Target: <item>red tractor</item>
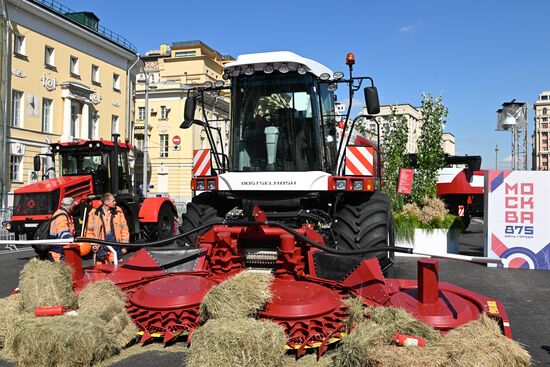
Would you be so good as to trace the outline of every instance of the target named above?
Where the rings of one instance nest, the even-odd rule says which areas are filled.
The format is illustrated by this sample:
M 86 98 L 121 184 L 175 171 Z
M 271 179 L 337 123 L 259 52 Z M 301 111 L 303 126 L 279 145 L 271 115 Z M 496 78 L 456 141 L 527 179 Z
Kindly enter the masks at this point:
M 24 234 L 27 239 L 33 239 L 38 226 L 49 218 L 60 206 L 61 200 L 66 196 L 73 197 L 78 204 L 75 215 L 77 219 L 83 219 L 85 206 L 98 206 L 100 195 L 109 191 L 115 195 L 117 205 L 123 209 L 128 223 L 132 241 L 143 239 L 152 241 L 172 237 L 175 233 L 175 226 L 177 215 L 176 209 L 172 201 L 166 197 L 141 198 L 133 194 L 128 159 L 128 154 L 132 145 L 118 141 L 118 134 L 113 134 L 114 140 L 82 140 L 71 142 L 50 144 L 52 153 L 49 155 L 58 166 L 61 177 L 48 179 L 24 186 L 14 191 L 14 206 L 11 221 L 4 223 L 10 231 L 14 232 L 17 238 Z M 35 159 L 35 171 L 40 171 L 40 158 L 38 155 Z M 78 231 L 82 223 L 82 220 L 74 220 Z

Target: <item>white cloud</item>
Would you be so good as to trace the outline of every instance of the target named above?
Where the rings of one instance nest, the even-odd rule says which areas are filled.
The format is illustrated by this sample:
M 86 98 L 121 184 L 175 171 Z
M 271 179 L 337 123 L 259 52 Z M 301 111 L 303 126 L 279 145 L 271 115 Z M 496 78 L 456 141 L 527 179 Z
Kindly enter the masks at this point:
M 504 157 L 501 161 L 501 162 L 505 162 L 506 163 L 512 162 L 512 156 L 510 155 L 506 157 Z
M 360 99 L 356 98 L 353 98 L 352 105 L 352 109 L 361 109 L 365 107 L 365 102 Z M 344 99 L 346 100 L 341 101 L 346 107 L 347 109 L 349 105 L 349 99 Z
M 403 26 L 399 29 L 399 32 L 404 33 L 413 33 L 417 31 L 421 28 L 423 27 L 423 23 L 419 22 L 416 22 L 416 23 Z

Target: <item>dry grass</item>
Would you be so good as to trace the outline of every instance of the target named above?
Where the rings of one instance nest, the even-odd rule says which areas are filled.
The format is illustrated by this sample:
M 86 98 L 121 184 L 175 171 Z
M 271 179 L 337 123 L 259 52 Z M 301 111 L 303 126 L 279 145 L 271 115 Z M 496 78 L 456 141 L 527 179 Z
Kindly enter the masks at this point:
M 5 340 L 9 330 L 13 327 L 15 323 L 25 318 L 31 317 L 29 314 L 23 313 L 20 309 L 20 294 L 15 294 L 15 295 L 5 298 L 0 299 L 0 348 L 4 346 Z
M 366 315 L 366 308 L 362 300 L 358 297 L 352 296 L 344 300 L 344 304 L 348 306 L 347 313 L 348 311 L 348 318 L 344 321 L 348 332 L 358 324 L 365 319 Z
M 78 299 L 79 309 L 79 314 L 83 316 L 87 316 L 91 318 L 97 318 L 106 322 L 108 330 L 107 331 L 116 341 L 116 348 L 122 348 L 134 340 L 136 337 L 137 328 L 127 313 L 125 307 L 125 296 L 123 292 L 111 282 L 104 280 L 89 284 L 80 294 Z
M 27 312 L 33 312 L 36 307 L 45 306 L 56 306 L 60 305 L 75 309 L 77 304 L 75 295 L 72 286 L 72 272 L 70 267 L 63 263 L 55 263 L 33 259 L 28 262 L 20 273 L 19 284 L 19 289 L 21 296 L 20 300 L 22 309 Z
M 7 336 L 5 347 L 10 356 L 17 361 L 18 366 L 24 367 L 29 366 L 54 366 L 63 367 L 90 366 L 116 353 L 115 343 L 106 332 L 106 326 L 103 321 L 86 317 L 57 316 L 55 317 L 29 318 L 16 323 Z
M 152 343 L 144 345 L 139 344 L 135 344 L 127 348 L 122 350 L 119 354 L 113 356 L 97 364 L 98 365 L 94 364 L 95 367 L 107 367 L 115 364 L 128 358 L 150 352 L 165 354 L 172 353 L 180 353 L 183 355 L 187 354 L 188 349 L 185 343 L 176 343 L 170 346 L 166 346 L 162 343 Z
M 271 299 L 270 285 L 273 278 L 272 274 L 256 272 L 244 271 L 210 289 L 201 303 L 201 317 L 203 320 L 221 318 L 235 319 L 250 316 L 254 316 L 259 309 L 263 308 L 266 303 Z
M 499 366 L 516 367 L 529 366 L 533 363 L 530 354 L 518 343 L 508 338 L 501 334 L 499 325 L 495 321 L 484 315 L 481 315 L 480 319 L 462 326 L 448 333 L 442 340 L 440 344 L 446 351 L 450 364 L 460 366 L 470 367 L 479 366 Z
M 283 365 L 284 359 L 286 339 L 282 327 L 270 321 L 261 321 L 249 318 L 232 319 L 211 319 L 193 333 L 189 353 L 188 365 L 204 367 L 224 367 L 243 366 L 266 367 L 278 367 Z

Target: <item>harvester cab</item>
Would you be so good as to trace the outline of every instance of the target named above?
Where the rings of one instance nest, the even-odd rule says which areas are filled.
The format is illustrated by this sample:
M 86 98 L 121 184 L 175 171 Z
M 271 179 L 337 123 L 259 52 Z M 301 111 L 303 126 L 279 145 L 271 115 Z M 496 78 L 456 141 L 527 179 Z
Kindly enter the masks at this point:
M 393 247 L 392 219 L 389 198 L 378 190 L 381 180 L 378 176 L 380 157 L 377 145 L 357 133 L 354 128 L 355 120 L 348 122 L 351 106 L 344 117 L 335 114 L 335 91 L 340 85 L 346 88 L 351 99 L 365 81 L 368 86 L 364 88 L 365 100 L 369 114 L 377 114 L 379 110 L 378 93 L 371 78 L 353 76 L 354 55 L 349 53 L 345 59 L 350 71 L 347 79 L 343 72 L 334 72 L 319 63 L 290 52 L 271 52 L 238 56 L 237 61 L 225 64 L 224 79 L 230 81 L 230 87 L 223 81 L 209 83 L 189 91 L 185 107 L 185 120 L 180 127 L 188 128 L 193 124 L 203 126 L 210 143 L 210 149 L 195 151 L 192 186 L 196 194 L 182 218 L 181 232 L 187 232 L 196 226 L 223 219 L 254 219 L 254 208 L 260 208 L 267 220 L 276 221 L 295 228 L 311 224 L 323 237 L 324 243 L 336 249 L 354 250 Z M 216 140 L 222 140 L 220 129 L 211 126 L 204 111 L 204 102 L 207 96 L 220 94 L 224 90 L 231 90 L 231 114 L 229 151 L 225 152 L 224 143 L 217 144 Z M 388 269 L 392 263 L 388 251 L 381 250 L 378 255 L 383 269 Z M 187 236 L 184 242 L 193 246 L 199 232 Z M 202 120 L 197 120 L 195 112 L 197 102 L 202 105 Z

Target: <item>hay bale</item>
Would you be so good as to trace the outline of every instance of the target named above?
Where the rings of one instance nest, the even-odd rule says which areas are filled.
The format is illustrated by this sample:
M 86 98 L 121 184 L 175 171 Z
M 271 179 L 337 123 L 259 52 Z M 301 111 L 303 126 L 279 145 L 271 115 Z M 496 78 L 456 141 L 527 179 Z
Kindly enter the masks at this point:
M 407 347 L 389 346 L 386 345 L 382 346 L 377 346 L 373 348 L 369 356 L 369 361 L 370 365 L 380 367 L 411 367 L 415 366 L 430 367 L 448 366 L 449 364 L 445 351 L 441 348 L 437 346 L 417 347 Z
M 348 331 L 365 319 L 366 315 L 366 308 L 363 301 L 358 297 L 348 297 L 348 298 L 344 299 L 344 303 L 348 308 L 347 310 L 348 316 L 344 322 Z
M 530 354 L 517 342 L 508 338 L 501 334 L 500 328 L 497 322 L 483 314 L 479 319 L 457 328 L 449 333 L 441 340 L 440 344 L 447 352 L 450 364 L 460 366 L 502 366 L 513 367 L 530 366 L 532 362 Z
M 270 321 L 261 321 L 249 318 L 239 319 L 212 319 L 192 333 L 191 345 L 188 362 L 188 366 L 215 367 L 251 366 L 260 367 L 280 367 L 283 363 L 284 359 L 286 339 L 282 327 Z
M 107 323 L 107 331 L 116 341 L 115 346 L 120 349 L 132 342 L 136 337 L 137 328 L 128 314 L 125 307 L 125 295 L 119 288 L 109 281 L 104 280 L 88 284 L 78 297 L 79 314 L 86 317 L 99 319 Z
M 405 334 L 426 338 L 429 343 L 436 341 L 440 338 L 439 333 L 428 325 L 422 323 L 414 318 L 404 310 L 396 308 L 376 307 L 368 307 L 366 310 L 368 318 L 358 324 L 356 328 L 345 338 L 340 346 L 336 351 L 334 358 L 335 365 L 340 366 L 376 366 L 379 362 L 376 357 L 376 349 L 380 347 L 391 345 L 391 338 L 398 332 Z
M 116 353 L 115 343 L 106 332 L 105 322 L 87 317 L 56 316 L 55 317 L 30 318 L 18 322 L 10 331 L 7 337 L 5 347 L 11 357 L 17 361 L 18 366 L 53 366 L 65 367 L 80 366 L 89 366 L 106 358 Z
M 27 312 L 33 312 L 36 307 L 45 306 L 54 306 L 61 305 L 70 308 L 76 308 L 77 304 L 75 295 L 72 286 L 72 270 L 67 264 L 33 259 L 28 262 L 20 273 L 19 284 L 20 300 L 22 309 Z
M 19 321 L 30 316 L 24 313 L 20 309 L 20 294 L 16 294 L 5 298 L 0 299 L 0 348 L 4 346 L 5 340 L 8 333 L 11 328 Z
M 232 319 L 250 316 L 254 316 L 259 309 L 263 308 L 266 303 L 271 299 L 270 285 L 273 277 L 270 273 L 265 273 L 244 271 L 230 278 L 209 290 L 201 304 L 201 318 L 204 320 L 211 318 L 227 318 Z

